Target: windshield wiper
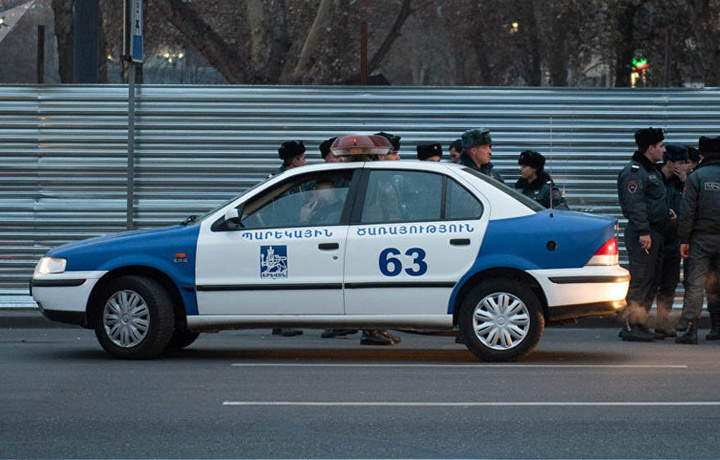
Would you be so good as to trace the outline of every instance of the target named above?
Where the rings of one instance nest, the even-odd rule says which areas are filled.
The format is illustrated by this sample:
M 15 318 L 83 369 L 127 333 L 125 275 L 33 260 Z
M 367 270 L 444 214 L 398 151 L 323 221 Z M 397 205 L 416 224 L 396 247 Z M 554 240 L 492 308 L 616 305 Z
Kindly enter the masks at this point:
M 190 216 L 183 220 L 181 224 L 182 225 L 187 225 L 193 223 L 197 221 L 198 217 L 197 215 L 190 215 Z

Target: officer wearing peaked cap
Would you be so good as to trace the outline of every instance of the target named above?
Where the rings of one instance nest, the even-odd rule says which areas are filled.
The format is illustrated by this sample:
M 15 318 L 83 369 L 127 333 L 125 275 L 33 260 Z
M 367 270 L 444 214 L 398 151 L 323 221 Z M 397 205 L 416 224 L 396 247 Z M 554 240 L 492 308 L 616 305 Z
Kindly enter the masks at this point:
M 709 273 L 720 273 L 720 137 L 703 137 L 699 141 L 699 150 L 703 160 L 687 179 L 684 194 L 681 202 L 678 232 L 681 243 L 681 255 L 688 260 L 686 279 L 686 287 L 683 306 L 683 318 L 687 320 L 687 327 L 684 334 L 675 341 L 684 344 L 697 344 L 697 327 L 702 308 L 705 288 Z M 708 289 L 708 308 L 711 314 L 712 332 L 720 333 L 720 327 L 717 309 L 718 301 L 717 289 Z
M 568 209 L 564 199 L 549 174 L 544 171 L 545 157 L 537 151 L 529 150 L 521 152 L 518 162 L 521 170 L 521 176 L 515 184 L 515 188 L 522 193 L 547 208 L 552 207 L 556 209 Z
M 462 134 L 461 138 L 462 142 L 463 152 L 460 157 L 460 164 L 480 172 L 497 180 L 503 182 L 501 175 L 493 169 L 493 165 L 490 160 L 492 152 L 491 144 L 492 140 L 489 129 L 479 128 L 469 130 Z
M 440 162 L 442 155 L 442 146 L 438 143 L 433 144 L 421 144 L 416 147 L 418 159 L 422 161 L 427 161 Z
M 670 218 L 670 210 L 666 197 L 666 191 L 660 171 L 656 167 L 656 163 L 662 160 L 665 151 L 663 130 L 657 128 L 648 128 L 635 131 L 635 141 L 638 147 L 631 160 L 618 175 L 617 186 L 619 201 L 623 214 L 628 220 L 624 233 L 624 238 L 629 260 L 629 268 L 631 279 L 626 299 L 627 305 L 623 313 L 624 324 L 619 336 L 626 341 L 652 341 L 656 335 L 646 327 L 647 314 L 651 307 L 654 297 L 655 277 L 662 264 L 663 231 Z

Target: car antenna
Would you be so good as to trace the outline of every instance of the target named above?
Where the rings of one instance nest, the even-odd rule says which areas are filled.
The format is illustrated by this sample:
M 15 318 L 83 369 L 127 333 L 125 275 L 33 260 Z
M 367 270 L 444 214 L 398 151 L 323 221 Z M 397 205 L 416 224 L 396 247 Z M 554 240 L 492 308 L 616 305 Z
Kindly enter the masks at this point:
M 553 178 L 552 180 L 553 175 L 553 171 L 552 167 L 553 163 L 553 117 L 550 117 L 550 171 L 551 181 L 554 186 Z M 551 184 L 550 197 L 550 215 L 551 219 L 554 216 L 553 211 L 553 192 Z

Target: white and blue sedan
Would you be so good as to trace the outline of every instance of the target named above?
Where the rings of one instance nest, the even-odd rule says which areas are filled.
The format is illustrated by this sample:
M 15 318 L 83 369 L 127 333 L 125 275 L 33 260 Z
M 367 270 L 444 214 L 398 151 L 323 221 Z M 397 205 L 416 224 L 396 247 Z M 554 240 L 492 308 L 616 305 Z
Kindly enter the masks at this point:
M 532 200 L 475 171 L 449 163 L 362 161 L 300 167 L 279 174 L 199 219 L 163 229 L 129 232 L 72 243 L 52 249 L 39 261 L 31 282 L 31 293 L 47 319 L 93 328 L 102 347 L 117 358 L 148 359 L 191 344 L 200 332 L 244 328 L 292 327 L 315 328 L 382 328 L 449 331 L 458 329 L 471 352 L 484 361 L 513 361 L 527 354 L 538 344 L 546 323 L 613 314 L 624 306 L 629 273 L 618 265 L 617 225 L 614 219 L 566 211 L 548 211 Z

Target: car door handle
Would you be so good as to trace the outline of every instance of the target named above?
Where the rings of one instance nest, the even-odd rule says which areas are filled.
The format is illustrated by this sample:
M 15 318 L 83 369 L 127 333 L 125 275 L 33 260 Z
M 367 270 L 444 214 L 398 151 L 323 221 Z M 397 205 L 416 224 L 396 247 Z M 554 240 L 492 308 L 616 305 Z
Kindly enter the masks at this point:
M 339 249 L 339 243 L 320 243 L 318 246 L 320 250 L 335 250 Z
M 459 238 L 457 239 L 451 239 L 450 242 L 451 245 L 459 246 L 463 246 L 470 245 L 471 241 L 469 238 Z

